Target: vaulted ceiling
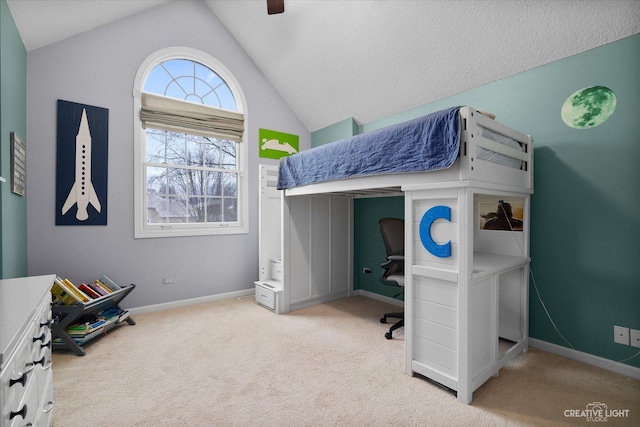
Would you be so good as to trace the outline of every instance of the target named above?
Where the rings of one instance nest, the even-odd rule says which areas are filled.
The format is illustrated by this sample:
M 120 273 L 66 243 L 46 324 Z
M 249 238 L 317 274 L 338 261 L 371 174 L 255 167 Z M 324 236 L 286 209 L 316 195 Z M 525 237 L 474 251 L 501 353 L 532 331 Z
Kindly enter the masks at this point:
M 363 124 L 497 80 L 636 34 L 640 32 L 640 0 L 487 0 L 481 1 L 417 0 L 285 0 L 285 13 L 267 16 L 266 0 L 204 0 L 309 129 L 313 131 L 351 116 Z M 169 1 L 185 0 L 6 0 L 28 52 L 33 50 Z

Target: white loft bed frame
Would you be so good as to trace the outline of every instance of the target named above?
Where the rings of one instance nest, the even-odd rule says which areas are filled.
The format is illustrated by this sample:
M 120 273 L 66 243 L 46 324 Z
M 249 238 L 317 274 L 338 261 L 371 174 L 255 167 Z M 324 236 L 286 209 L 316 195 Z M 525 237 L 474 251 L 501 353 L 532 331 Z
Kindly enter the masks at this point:
M 420 374 L 456 391 L 459 402 L 470 403 L 474 391 L 503 366 L 528 348 L 529 197 L 533 192 L 533 148 L 531 138 L 500 123 L 469 107 L 460 108 L 460 153 L 454 164 L 445 170 L 351 178 L 302 186 L 281 191 L 281 240 L 260 247 L 271 246 L 270 256 L 262 248 L 260 253 L 261 280 L 268 278 L 267 258 L 282 257 L 283 278 L 276 291 L 276 312 L 283 313 L 311 305 L 353 295 L 353 230 L 353 198 L 401 195 L 405 197 L 405 369 L 408 375 Z M 480 230 L 478 223 L 479 204 L 495 203 L 499 200 L 522 203 L 524 228 L 522 232 Z M 448 206 L 451 210 L 451 220 L 435 220 L 429 230 L 434 242 L 451 242 L 451 257 L 436 257 L 427 251 L 420 238 L 420 223 L 424 213 L 434 206 Z M 520 169 L 478 159 L 476 154 L 479 147 L 523 162 Z M 517 141 L 523 149 L 514 149 L 480 136 L 484 128 Z M 261 192 L 274 198 L 275 180 L 265 169 L 261 174 Z
M 519 191 L 533 192 L 533 152 L 531 138 L 492 119 L 471 107 L 460 108 L 461 128 L 460 155 L 453 165 L 446 169 L 425 172 L 378 175 L 350 178 L 301 186 L 284 190 L 286 196 L 313 195 L 327 193 L 338 195 L 365 196 L 370 197 L 378 194 L 402 192 L 401 187 L 457 181 L 477 181 Z M 477 159 L 475 154 L 479 147 L 525 163 L 524 171 Z M 522 150 L 515 149 L 481 136 L 483 128 L 519 142 L 523 146 Z

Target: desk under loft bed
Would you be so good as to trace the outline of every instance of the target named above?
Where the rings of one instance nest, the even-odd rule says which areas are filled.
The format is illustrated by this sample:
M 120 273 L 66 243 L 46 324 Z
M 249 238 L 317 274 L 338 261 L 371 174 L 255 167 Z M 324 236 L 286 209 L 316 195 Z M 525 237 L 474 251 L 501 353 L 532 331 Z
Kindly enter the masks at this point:
M 350 296 L 352 292 L 353 244 L 353 198 L 405 195 L 405 368 L 408 375 L 420 374 L 456 391 L 459 402 L 470 403 L 474 391 L 506 364 L 528 348 L 528 292 L 530 196 L 533 192 L 533 148 L 531 138 L 470 107 L 455 107 L 400 124 L 308 150 L 281 160 L 277 183 L 282 195 L 281 250 L 283 274 L 276 312 L 282 313 L 319 303 Z M 505 206 L 514 207 L 520 219 L 513 219 L 514 229 L 490 230 L 482 228 Z M 264 179 L 265 187 L 272 186 L 275 179 Z

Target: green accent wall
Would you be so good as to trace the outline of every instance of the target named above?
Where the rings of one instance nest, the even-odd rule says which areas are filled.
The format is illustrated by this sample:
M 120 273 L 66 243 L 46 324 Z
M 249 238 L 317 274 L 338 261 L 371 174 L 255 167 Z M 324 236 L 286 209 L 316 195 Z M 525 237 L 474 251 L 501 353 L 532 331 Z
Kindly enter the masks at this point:
M 537 292 L 533 280 L 530 287 L 530 337 L 615 361 L 631 358 L 639 349 L 613 342 L 613 325 L 640 329 L 640 192 L 637 187 L 640 182 L 640 78 L 640 34 L 428 104 L 361 126 L 362 133 L 455 105 L 467 105 L 496 114 L 498 120 L 533 137 L 535 193 L 532 198 L 531 242 L 532 270 Z M 384 251 L 377 227 L 377 219 L 401 211 L 402 203 L 392 199 L 360 200 L 354 202 L 355 269 L 354 288 L 390 295 L 380 288 L 376 277 L 363 276 L 361 267 L 377 268 L 384 259 Z M 561 108 L 566 99 L 578 90 L 596 85 L 611 89 L 617 98 L 616 111 L 603 123 L 587 130 L 568 127 L 561 118 Z M 556 332 L 538 297 L 538 292 L 557 327 L 569 344 Z M 622 363 L 640 368 L 640 356 Z
M 354 199 L 354 289 L 360 289 L 389 297 L 394 297 L 400 300 L 405 299 L 402 290 L 395 287 L 384 285 L 380 282 L 383 270 L 380 266 L 386 259 L 386 253 L 383 240 L 378 223 L 380 219 L 385 217 L 404 218 L 404 197 L 386 197 L 382 198 Z M 370 269 L 372 273 L 363 273 L 364 268 Z
M 360 127 L 354 118 L 349 118 L 318 130 L 312 133 L 311 138 L 311 146 L 316 147 L 324 144 L 353 136 L 360 133 Z
M 7 178 L 7 183 L 0 183 L 0 279 L 27 276 L 27 198 L 10 192 L 10 132 L 16 132 L 26 142 L 28 159 L 28 142 L 26 132 L 26 85 L 27 57 L 25 48 L 5 0 L 0 0 L 0 176 Z

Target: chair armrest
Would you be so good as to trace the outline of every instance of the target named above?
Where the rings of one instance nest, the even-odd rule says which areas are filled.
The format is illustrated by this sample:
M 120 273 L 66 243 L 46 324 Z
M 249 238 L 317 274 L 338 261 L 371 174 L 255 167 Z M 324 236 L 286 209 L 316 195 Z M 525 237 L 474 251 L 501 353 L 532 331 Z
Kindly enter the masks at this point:
M 395 256 L 399 259 L 393 259 L 391 257 L 385 262 L 380 265 L 384 269 L 383 276 L 384 278 L 391 274 L 396 274 L 398 271 L 403 272 L 404 270 L 404 256 Z
M 388 268 L 396 264 L 402 264 L 404 263 L 404 259 L 390 259 L 381 264 L 382 269 L 383 268 Z

